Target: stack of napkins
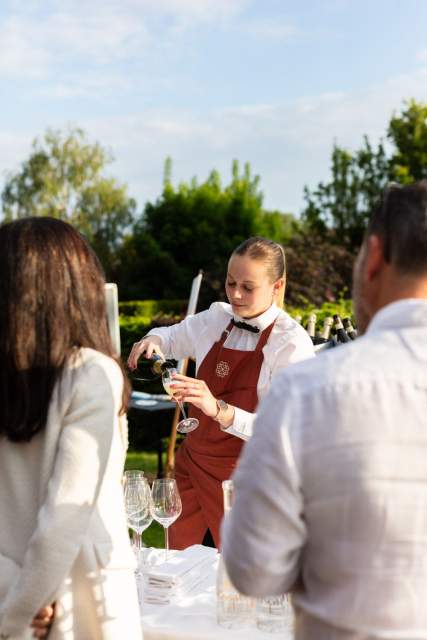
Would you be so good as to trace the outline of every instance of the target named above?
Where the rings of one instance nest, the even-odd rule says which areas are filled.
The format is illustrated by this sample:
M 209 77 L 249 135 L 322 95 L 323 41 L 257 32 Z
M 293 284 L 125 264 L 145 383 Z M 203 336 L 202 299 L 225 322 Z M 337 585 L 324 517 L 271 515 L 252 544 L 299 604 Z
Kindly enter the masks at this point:
M 148 552 L 142 559 L 141 567 L 144 581 L 143 592 L 143 601 L 152 604 L 167 604 L 186 595 L 195 588 L 205 579 L 209 568 L 215 560 L 218 550 L 200 545 L 194 545 L 182 551 L 171 551 L 167 561 L 159 563 L 159 553 L 164 554 L 164 550 L 145 550 Z

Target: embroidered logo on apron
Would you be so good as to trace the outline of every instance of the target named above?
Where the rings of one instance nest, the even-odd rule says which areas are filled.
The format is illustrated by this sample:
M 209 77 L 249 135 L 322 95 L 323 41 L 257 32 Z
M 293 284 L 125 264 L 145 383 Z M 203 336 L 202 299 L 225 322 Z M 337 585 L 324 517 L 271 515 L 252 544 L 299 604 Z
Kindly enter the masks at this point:
M 227 362 L 223 361 L 219 361 L 216 366 L 216 370 L 215 371 L 217 376 L 223 378 L 227 376 L 229 374 L 230 368 Z

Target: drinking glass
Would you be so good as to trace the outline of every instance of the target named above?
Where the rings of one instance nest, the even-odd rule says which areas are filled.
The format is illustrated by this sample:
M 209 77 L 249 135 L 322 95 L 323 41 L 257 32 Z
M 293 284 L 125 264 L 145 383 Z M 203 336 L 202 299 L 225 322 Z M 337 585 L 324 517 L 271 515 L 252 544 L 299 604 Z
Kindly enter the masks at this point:
M 188 433 L 194 430 L 198 427 L 199 423 L 198 419 L 192 417 L 188 418 L 182 402 L 176 398 L 175 398 L 184 417 L 177 425 L 177 431 L 181 433 Z M 173 377 L 178 371 L 174 368 L 165 368 L 162 374 L 162 380 L 163 386 L 165 390 L 168 395 L 173 396 L 173 390 L 171 387 L 171 383 L 180 384 L 174 381 Z
M 128 481 L 132 480 L 136 480 L 141 478 L 145 478 L 144 473 L 142 470 L 128 470 L 124 472 L 122 479 L 123 490 L 125 490 L 126 485 Z
M 256 625 L 261 630 L 272 633 L 282 633 L 285 631 L 293 632 L 294 624 L 294 615 L 290 597 L 287 593 L 277 596 L 270 596 L 257 600 L 256 611 Z
M 141 536 L 142 532 L 150 525 L 153 519 L 151 491 L 147 480 L 143 476 L 127 479 L 124 489 L 125 505 L 127 517 L 127 522 L 129 527 L 134 532 L 135 544 L 138 559 L 139 561 L 139 553 L 142 545 Z
M 168 527 L 180 516 L 182 509 L 182 505 L 177 485 L 175 479 L 167 478 L 154 480 L 152 487 L 152 497 L 153 509 L 152 511 L 154 519 L 164 527 L 165 537 L 165 560 L 168 559 L 169 544 L 168 539 Z

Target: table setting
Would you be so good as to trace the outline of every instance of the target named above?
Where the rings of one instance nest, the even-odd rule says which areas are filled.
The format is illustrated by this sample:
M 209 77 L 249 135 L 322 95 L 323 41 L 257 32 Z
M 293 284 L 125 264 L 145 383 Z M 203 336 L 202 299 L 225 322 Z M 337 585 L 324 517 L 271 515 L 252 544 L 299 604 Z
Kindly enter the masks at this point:
M 293 639 L 293 613 L 289 597 L 285 595 L 259 599 L 249 598 L 238 593 L 230 582 L 220 555 L 215 548 L 195 544 L 181 551 L 168 549 L 167 529 L 181 514 L 181 503 L 175 479 L 155 479 L 151 489 L 142 471 L 125 472 L 123 480 L 128 525 L 133 533 L 133 544 L 137 562 L 135 574 L 141 611 L 142 626 L 145 640 L 218 640 L 223 638 L 253 640 L 267 640 L 276 637 L 286 640 Z M 141 532 L 150 525 L 154 518 L 165 527 L 165 549 L 146 548 L 141 541 Z

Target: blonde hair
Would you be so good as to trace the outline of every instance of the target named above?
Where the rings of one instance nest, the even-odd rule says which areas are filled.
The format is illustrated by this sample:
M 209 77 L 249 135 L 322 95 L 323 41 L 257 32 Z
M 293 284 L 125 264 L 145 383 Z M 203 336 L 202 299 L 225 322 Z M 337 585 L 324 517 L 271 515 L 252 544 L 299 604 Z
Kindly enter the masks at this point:
M 232 255 L 245 255 L 252 259 L 261 261 L 266 265 L 267 273 L 272 284 L 282 277 L 284 281 L 283 286 L 278 290 L 275 296 L 275 302 L 280 307 L 284 307 L 284 299 L 286 284 L 286 258 L 284 248 L 278 243 L 266 238 L 258 236 L 254 236 L 249 238 L 243 242 L 234 250 Z

